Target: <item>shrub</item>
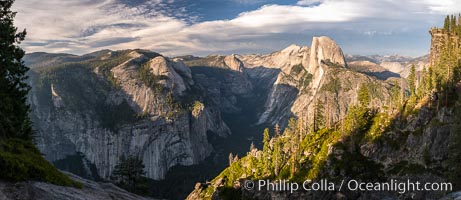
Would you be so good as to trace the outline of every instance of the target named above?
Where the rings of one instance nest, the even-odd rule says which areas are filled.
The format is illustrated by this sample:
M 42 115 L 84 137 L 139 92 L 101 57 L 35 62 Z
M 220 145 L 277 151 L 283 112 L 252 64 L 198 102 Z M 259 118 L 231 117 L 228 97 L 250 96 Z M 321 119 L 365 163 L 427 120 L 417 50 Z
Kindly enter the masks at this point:
M 304 68 L 302 64 L 296 64 L 298 65 L 294 65 L 291 70 L 290 74 L 294 75 L 298 75 L 299 74 L 303 71 L 304 71 Z
M 33 144 L 34 143 L 16 139 L 7 139 L 7 140 L 0 142 L 0 172 L 0 178 L 12 181 L 21 181 L 30 180 L 43 181 L 62 186 L 71 186 L 81 188 L 82 184 L 71 179 L 60 172 L 53 166 L 43 158 L 39 151 Z
M 204 104 L 199 101 L 195 101 L 191 108 L 192 115 L 194 116 L 198 116 L 200 113 L 204 108 Z
M 162 93 L 164 89 L 162 85 L 158 83 L 161 80 L 166 80 L 167 78 L 166 76 L 160 75 L 156 75 L 152 74 L 149 64 L 150 63 L 144 63 L 140 68 L 138 72 L 138 78 L 147 86 L 153 90 L 156 94 L 160 94 Z

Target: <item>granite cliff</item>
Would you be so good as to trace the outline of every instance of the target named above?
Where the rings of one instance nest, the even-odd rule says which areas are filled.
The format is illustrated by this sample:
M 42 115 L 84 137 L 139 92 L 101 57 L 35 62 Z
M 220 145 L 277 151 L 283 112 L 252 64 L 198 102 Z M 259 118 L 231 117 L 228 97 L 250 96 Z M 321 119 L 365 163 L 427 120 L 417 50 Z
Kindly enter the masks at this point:
M 144 161 L 147 178 L 162 179 L 170 167 L 177 165 L 189 165 L 196 164 L 208 156 L 213 150 L 207 139 L 207 133 L 224 136 L 231 133 L 220 117 L 219 110 L 207 105 L 199 108 L 191 107 L 193 102 L 199 99 L 181 101 L 187 91 L 191 90 L 194 85 L 189 68 L 180 62 L 175 62 L 155 53 L 139 50 L 118 51 L 104 51 L 82 56 L 67 55 L 63 57 L 59 55 L 46 55 L 62 61 L 57 64 L 49 66 L 50 59 L 42 56 L 43 60 L 35 60 L 30 64 L 32 71 L 30 75 L 33 88 L 29 97 L 32 110 L 31 117 L 37 130 L 37 146 L 49 161 L 57 161 L 80 152 L 90 163 L 95 165 L 98 175 L 107 179 L 121 155 L 136 155 Z M 32 58 L 37 55 L 33 54 L 26 57 L 26 62 L 30 63 Z

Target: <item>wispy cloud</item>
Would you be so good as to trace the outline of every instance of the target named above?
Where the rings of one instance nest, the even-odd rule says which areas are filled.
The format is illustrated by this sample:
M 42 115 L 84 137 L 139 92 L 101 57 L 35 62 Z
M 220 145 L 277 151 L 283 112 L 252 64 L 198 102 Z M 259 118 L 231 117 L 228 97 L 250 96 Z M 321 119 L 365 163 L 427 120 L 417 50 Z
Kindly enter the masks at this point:
M 461 6 L 459 5 L 460 1 L 456 2 L 455 0 L 422 0 L 420 2 L 426 5 L 432 12 L 442 14 L 450 14 L 456 13 L 461 11 Z
M 297 5 L 305 5 L 303 6 L 308 5 L 314 5 L 322 3 L 324 0 L 299 0 L 297 3 Z
M 27 28 L 28 35 L 23 47 L 28 51 L 64 52 L 81 54 L 101 49 L 116 49 L 139 48 L 149 49 L 169 55 L 189 54 L 202 55 L 213 53 L 267 52 L 279 49 L 285 45 L 302 41 L 305 45 L 311 35 L 329 34 L 354 53 L 361 50 L 353 47 L 354 42 L 360 43 L 363 36 L 378 38 L 381 43 L 372 43 L 369 48 L 375 48 L 377 53 L 396 48 L 387 46 L 382 40 L 399 39 L 406 40 L 410 32 L 425 29 L 437 22 L 442 21 L 441 14 L 461 12 L 459 6 L 454 5 L 454 1 L 446 0 L 401 1 L 393 0 L 380 1 L 358 0 L 301 0 L 290 5 L 265 5 L 255 10 L 251 10 L 241 13 L 233 19 L 196 22 L 197 16 L 178 4 L 173 0 L 130 1 L 126 0 L 52 0 L 44 1 L 34 0 L 22 0 L 15 3 L 15 8 L 18 12 L 16 23 L 19 27 Z M 424 36 L 416 34 L 409 40 L 408 47 L 402 47 L 403 55 L 406 50 L 421 44 L 412 38 Z M 230 0 L 246 3 L 263 0 Z M 422 49 L 419 54 L 426 50 Z

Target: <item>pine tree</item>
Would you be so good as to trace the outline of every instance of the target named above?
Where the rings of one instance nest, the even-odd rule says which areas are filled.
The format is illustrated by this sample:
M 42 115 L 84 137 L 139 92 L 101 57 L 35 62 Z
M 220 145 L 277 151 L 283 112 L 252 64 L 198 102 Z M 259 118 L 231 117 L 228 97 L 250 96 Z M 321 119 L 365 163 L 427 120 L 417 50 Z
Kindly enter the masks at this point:
M 365 108 L 368 107 L 368 106 L 370 102 L 370 96 L 367 88 L 365 84 L 362 84 L 360 88 L 359 87 L 358 96 L 358 101 L 361 107 Z
M 278 123 L 277 123 L 274 128 L 275 134 L 274 142 L 273 158 L 273 167 L 275 176 L 277 176 L 280 168 L 281 162 L 281 152 L 282 154 L 280 139 L 281 141 L 280 132 L 280 128 Z
M 456 35 L 461 36 L 461 14 L 459 14 L 458 17 L 458 21 L 457 28 L 458 34 Z
M 135 156 L 131 156 L 125 157 L 126 156 L 121 156 L 118 164 L 114 167 L 114 171 L 112 172 L 111 179 L 114 183 L 130 192 L 138 194 L 147 194 L 147 180 L 145 176 L 144 167 L 142 160 Z
M 296 170 L 296 161 L 299 144 L 300 140 L 298 140 L 300 130 L 297 128 L 298 124 L 297 120 L 293 119 L 295 118 L 290 118 L 287 129 L 286 130 L 287 132 L 290 136 L 290 152 L 291 156 L 290 160 L 291 164 L 290 175 L 291 179 L 293 177 Z
M 410 73 L 408 77 L 408 82 L 409 86 L 410 94 L 411 97 L 415 97 L 416 95 L 416 90 L 415 92 L 416 84 L 416 74 L 415 65 L 412 65 L 410 69 Z
M 350 106 L 346 115 L 345 122 L 345 132 L 350 134 L 363 133 L 365 127 L 366 129 L 366 125 L 368 122 L 370 114 L 370 110 L 368 107 L 370 100 L 370 96 L 366 87 L 365 84 L 362 84 L 358 92 L 358 97 L 359 105 L 352 105 Z M 352 143 L 350 147 L 353 147 Z M 351 142 L 353 142 L 352 139 Z
M 424 97 L 427 93 L 426 87 L 427 83 L 427 73 L 428 73 L 426 69 L 426 67 L 424 67 L 422 73 L 419 84 L 418 85 L 417 93 L 416 93 L 420 98 Z
M 345 121 L 345 132 L 351 134 L 362 133 L 366 130 L 367 126 L 366 125 L 369 121 L 370 113 L 370 109 L 366 107 L 360 106 L 351 105 L 348 110 Z
M 450 25 L 451 29 L 450 27 L 450 32 L 453 34 L 455 34 L 457 29 L 456 23 L 456 19 L 455 15 L 451 15 L 450 20 Z
M 29 69 L 24 64 L 22 60 L 25 53 L 18 45 L 25 39 L 26 32 L 25 30 L 18 32 L 13 22 L 16 13 L 10 10 L 14 0 L 2 0 L 0 3 L 0 102 L 0 139 L 10 138 L 12 137 L 30 140 L 32 139 L 32 134 L 31 123 L 28 114 L 30 109 L 26 102 L 27 95 L 30 89 L 28 85 L 24 82 L 27 78 L 26 73 Z
M 436 90 L 437 91 L 441 90 L 440 89 L 441 83 L 440 73 L 437 71 L 441 71 L 436 69 L 440 68 L 439 67 L 438 65 L 434 67 L 436 68 L 434 69 L 431 68 L 430 71 L 432 72 L 431 75 L 431 82 L 432 88 Z
M 264 129 L 263 138 L 263 156 L 262 161 L 263 159 L 264 170 L 269 170 L 270 166 L 269 167 L 270 162 L 269 158 L 268 158 L 270 154 L 270 146 L 269 144 L 270 140 L 269 129 L 267 128 Z
M 447 15 L 444 22 L 444 30 L 448 32 L 449 32 L 450 28 L 449 30 L 450 23 L 449 20 L 449 16 Z
M 277 123 L 274 128 L 275 136 L 276 137 L 280 136 L 280 127 L 278 123 Z
M 425 89 L 427 93 L 430 93 L 431 92 L 433 88 L 432 81 L 433 72 L 432 67 L 428 67 L 427 74 L 425 77 L 426 78 L 425 85 Z
M 270 140 L 269 129 L 267 128 L 264 129 L 263 138 L 263 150 L 264 152 L 268 152 L 270 151 L 269 142 Z
M 325 111 L 325 122 L 324 124 L 327 129 L 330 128 L 330 105 L 328 97 L 325 97 L 326 110 Z
M 281 148 L 279 142 L 280 138 L 275 138 L 274 143 L 273 160 L 274 160 L 273 165 L 274 165 L 273 167 L 275 176 L 278 176 L 278 174 L 280 166 L 281 152 Z
M 304 111 L 301 115 L 301 116 L 297 121 L 298 125 L 297 123 L 299 134 L 299 142 L 301 142 L 303 140 L 305 132 L 307 131 L 305 127 L 305 123 L 304 121 L 305 117 L 305 113 Z
M 313 131 L 315 132 L 323 128 L 325 124 L 324 110 L 324 106 L 322 101 L 317 101 L 317 102 L 315 105 L 314 116 L 313 127 Z
M 394 109 L 398 109 L 401 104 L 400 99 L 400 88 L 397 82 L 398 81 L 394 81 L 393 86 L 391 90 L 392 100 L 392 104 L 394 108 Z

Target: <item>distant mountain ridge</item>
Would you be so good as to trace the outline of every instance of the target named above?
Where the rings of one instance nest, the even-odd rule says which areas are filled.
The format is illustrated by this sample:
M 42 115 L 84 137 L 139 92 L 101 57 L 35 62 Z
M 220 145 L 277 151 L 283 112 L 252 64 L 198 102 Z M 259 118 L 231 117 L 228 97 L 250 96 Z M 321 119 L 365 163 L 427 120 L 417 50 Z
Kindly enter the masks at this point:
M 367 73 L 367 72 L 371 72 L 370 75 L 375 74 L 377 75 L 377 77 L 384 80 L 390 77 L 397 77 L 397 75 L 403 78 L 407 77 L 409 73 L 411 65 L 415 65 L 417 71 L 422 71 L 425 66 L 426 69 L 429 65 L 429 54 L 419 57 L 409 57 L 396 55 L 388 56 L 382 56 L 376 55 L 366 56 L 350 55 L 346 55 L 346 59 L 349 64 L 354 68 L 359 71 Z

